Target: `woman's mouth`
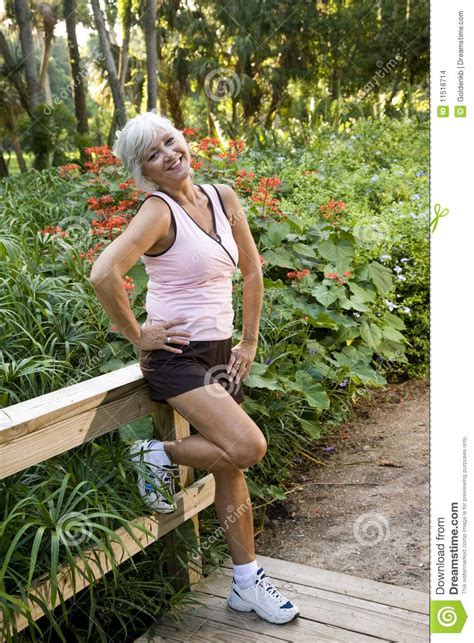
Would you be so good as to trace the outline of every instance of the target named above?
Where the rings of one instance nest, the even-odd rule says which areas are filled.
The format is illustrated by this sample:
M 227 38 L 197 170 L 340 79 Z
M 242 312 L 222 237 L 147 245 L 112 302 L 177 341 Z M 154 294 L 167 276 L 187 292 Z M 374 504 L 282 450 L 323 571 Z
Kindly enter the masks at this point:
M 180 156 L 178 160 L 173 163 L 168 169 L 168 171 L 170 171 L 178 169 L 182 164 L 182 156 Z

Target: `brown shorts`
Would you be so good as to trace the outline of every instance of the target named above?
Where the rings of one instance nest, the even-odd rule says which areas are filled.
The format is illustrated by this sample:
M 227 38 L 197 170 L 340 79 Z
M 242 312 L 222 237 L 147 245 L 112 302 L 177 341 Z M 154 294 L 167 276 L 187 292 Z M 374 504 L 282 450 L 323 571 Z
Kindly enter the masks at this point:
M 172 343 L 168 345 L 182 350 L 182 353 L 174 353 L 161 349 L 148 351 L 140 350 L 139 364 L 144 377 L 150 387 L 150 399 L 157 402 L 167 403 L 167 399 L 196 388 L 215 382 L 219 383 L 239 405 L 245 400 L 241 382 L 229 381 L 226 369 L 230 359 L 232 346 L 232 337 L 224 340 L 208 341 L 192 341 L 187 345 Z

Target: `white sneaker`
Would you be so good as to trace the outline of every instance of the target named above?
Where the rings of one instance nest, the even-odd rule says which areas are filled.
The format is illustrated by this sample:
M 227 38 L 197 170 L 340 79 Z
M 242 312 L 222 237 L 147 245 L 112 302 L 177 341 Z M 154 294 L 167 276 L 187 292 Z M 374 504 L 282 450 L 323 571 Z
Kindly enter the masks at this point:
M 174 478 L 179 472 L 179 467 L 174 464 L 165 464 L 157 452 L 163 452 L 163 443 L 157 440 L 142 440 L 134 443 L 130 449 L 130 453 L 133 461 L 142 465 L 140 470 L 137 471 L 139 492 L 147 504 L 157 512 L 168 513 L 175 511 L 177 508 L 176 502 L 166 496 L 171 496 L 172 499 L 175 494 L 175 485 Z M 146 472 L 148 480 L 144 477 L 143 472 Z M 166 494 L 161 493 L 160 490 Z
M 231 589 L 227 602 L 228 606 L 236 610 L 244 612 L 254 611 L 262 618 L 272 623 L 281 624 L 289 622 L 299 615 L 299 610 L 292 602 L 281 594 L 266 576 L 261 566 L 256 573 L 256 577 L 255 584 L 245 589 L 240 588 L 235 582 L 233 577 Z

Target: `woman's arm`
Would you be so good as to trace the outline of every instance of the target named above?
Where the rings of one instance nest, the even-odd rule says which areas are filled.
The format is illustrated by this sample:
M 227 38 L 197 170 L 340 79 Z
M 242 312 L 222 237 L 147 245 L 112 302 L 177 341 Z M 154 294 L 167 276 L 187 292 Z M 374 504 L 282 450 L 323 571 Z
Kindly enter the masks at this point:
M 123 275 L 129 270 L 148 249 L 167 233 L 169 226 L 169 212 L 167 206 L 158 199 L 149 197 L 143 204 L 124 232 L 105 248 L 93 265 L 90 275 L 90 281 L 98 299 L 109 317 L 123 335 L 133 344 L 138 346 L 141 335 L 141 329 L 133 314 L 122 280 Z

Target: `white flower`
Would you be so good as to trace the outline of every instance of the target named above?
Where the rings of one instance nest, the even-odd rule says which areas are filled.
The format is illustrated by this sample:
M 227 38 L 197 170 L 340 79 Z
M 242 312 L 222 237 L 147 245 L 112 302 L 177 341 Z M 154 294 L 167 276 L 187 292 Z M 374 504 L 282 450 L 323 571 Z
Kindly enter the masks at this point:
M 403 281 L 407 280 L 405 279 L 407 278 L 403 275 L 399 274 L 397 276 L 398 280 Z
M 391 313 L 396 307 L 397 309 L 397 305 L 390 301 L 386 300 L 385 301 L 385 302 Z
M 393 269 L 394 272 L 399 273 L 403 271 L 403 268 L 402 267 L 397 265 Z
M 400 309 L 400 311 L 407 314 L 411 312 L 411 310 L 410 308 L 406 306 L 402 306 Z
M 359 316 L 361 315 L 357 312 L 353 312 L 353 316 L 357 318 L 361 317 Z
M 410 261 L 410 258 L 402 258 L 401 257 L 400 262 L 406 262 Z
M 383 261 L 387 261 L 391 259 L 391 255 L 387 254 L 386 254 L 379 256 L 379 260 L 383 262 Z

